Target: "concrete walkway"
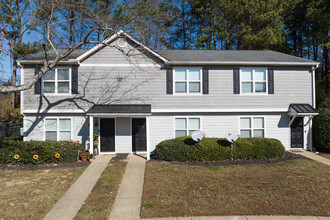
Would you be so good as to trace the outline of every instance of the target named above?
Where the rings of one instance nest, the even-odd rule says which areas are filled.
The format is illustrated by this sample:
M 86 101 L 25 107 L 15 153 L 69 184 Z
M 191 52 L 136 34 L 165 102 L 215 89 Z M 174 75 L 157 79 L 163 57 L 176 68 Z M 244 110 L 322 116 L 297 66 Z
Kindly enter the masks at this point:
M 327 165 L 330 166 L 330 160 L 324 157 L 320 156 L 315 153 L 309 151 L 301 150 L 291 150 L 293 151 L 289 151 L 296 154 L 301 155 L 308 158 L 316 161 Z
M 74 218 L 88 196 L 104 170 L 110 161 L 113 155 L 98 155 L 94 161 L 90 164 L 77 180 L 71 186 L 68 190 L 62 197 L 53 207 L 45 217 L 44 220 L 70 220 Z
M 179 217 L 159 218 L 147 218 L 143 220 L 329 220 L 330 218 L 330 217 L 309 216 L 308 216 L 205 216 L 201 217 Z
M 146 159 L 140 156 L 136 155 L 129 155 L 129 160 L 118 192 L 116 198 L 114 205 L 110 214 L 109 220 L 114 220 L 118 219 L 123 220 L 134 220 L 139 219 L 143 187 L 144 179 L 144 175 L 145 165 Z

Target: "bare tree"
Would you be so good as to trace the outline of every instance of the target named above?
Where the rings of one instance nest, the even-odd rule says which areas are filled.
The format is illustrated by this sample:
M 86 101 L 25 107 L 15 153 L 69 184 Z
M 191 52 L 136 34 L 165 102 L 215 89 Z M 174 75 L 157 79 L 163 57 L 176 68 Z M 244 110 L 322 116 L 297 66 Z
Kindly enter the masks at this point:
M 41 22 L 44 35 L 44 42 L 42 45 L 42 51 L 43 57 L 42 62 L 42 66 L 39 72 L 35 75 L 33 79 L 21 85 L 15 86 L 17 85 L 6 86 L 0 85 L 0 92 L 14 92 L 27 90 L 33 87 L 46 72 L 54 68 L 74 51 L 87 45 L 100 45 L 111 46 L 103 40 L 108 36 L 114 34 L 121 34 L 117 32 L 118 29 L 131 30 L 136 18 L 139 17 L 136 15 L 144 12 L 142 11 L 134 11 L 131 13 L 123 12 L 121 13 L 126 14 L 125 18 L 118 18 L 118 8 L 116 8 L 112 5 L 105 7 L 95 9 L 90 5 L 82 6 L 73 13 L 69 13 L 69 17 L 66 18 L 59 13 L 66 5 L 60 0 L 39 0 L 39 3 L 37 11 L 39 10 L 39 17 L 41 13 L 43 21 Z M 78 42 L 74 42 L 72 32 L 74 24 L 79 20 L 86 30 L 83 37 L 77 37 L 74 39 L 82 39 Z M 70 30 L 65 51 L 57 49 L 63 46 L 63 32 L 58 31 L 58 28 L 64 24 L 68 24 Z M 48 54 L 49 50 L 55 53 L 55 58 L 49 59 Z M 104 19 L 103 17 L 105 14 L 112 15 L 113 19 L 108 18 Z M 131 51 L 127 52 L 121 51 L 128 57 Z M 146 49 L 143 46 L 140 50 Z M 69 7 L 73 7 L 71 4 Z

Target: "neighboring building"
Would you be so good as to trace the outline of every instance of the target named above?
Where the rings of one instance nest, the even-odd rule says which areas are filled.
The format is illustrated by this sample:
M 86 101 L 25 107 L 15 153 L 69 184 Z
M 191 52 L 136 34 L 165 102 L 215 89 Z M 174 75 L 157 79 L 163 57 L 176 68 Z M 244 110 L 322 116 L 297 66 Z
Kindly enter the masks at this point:
M 152 50 L 146 47 L 124 32 L 120 31 L 106 40 L 101 44 L 89 50 L 77 50 L 59 64 L 57 68 L 47 73 L 33 89 L 22 92 L 21 110 L 24 115 L 24 140 L 79 140 L 84 144 L 92 132 L 100 134 L 98 149 L 100 153 L 127 153 L 152 151 L 160 141 L 178 136 L 188 135 L 195 130 L 203 130 L 208 137 L 225 137 L 226 132 L 239 132 L 242 137 L 266 137 L 279 139 L 287 150 L 294 148 L 312 149 L 311 133 L 312 117 L 317 114 L 315 107 L 315 68 L 319 67 L 316 62 L 272 51 L 260 51 L 188 50 Z M 31 79 L 38 70 L 38 65 L 43 65 L 42 56 L 33 56 L 21 61 L 22 69 L 22 83 Z M 48 56 L 53 57 L 51 52 Z

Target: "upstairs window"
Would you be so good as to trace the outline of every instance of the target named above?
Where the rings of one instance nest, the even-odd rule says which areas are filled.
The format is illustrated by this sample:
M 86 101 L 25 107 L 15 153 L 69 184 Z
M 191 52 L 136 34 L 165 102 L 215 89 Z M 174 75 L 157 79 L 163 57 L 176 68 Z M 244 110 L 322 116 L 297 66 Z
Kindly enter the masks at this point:
M 240 136 L 243 137 L 264 137 L 265 135 L 264 117 L 241 117 L 240 120 Z
M 175 93 L 178 94 L 197 94 L 201 93 L 202 90 L 201 85 L 202 87 L 201 78 L 201 69 L 195 68 L 191 68 L 187 69 L 183 68 L 178 68 L 174 69 L 174 83 Z
M 264 68 L 243 68 L 240 70 L 241 88 L 242 93 L 246 94 L 261 93 L 266 93 L 267 91 L 267 78 L 266 69 Z
M 190 135 L 195 131 L 200 130 L 200 118 L 188 117 L 190 118 L 183 118 L 179 117 L 181 118 L 175 118 L 175 137 L 185 136 Z
M 45 140 L 48 141 L 66 141 L 71 140 L 71 119 L 69 118 L 46 118 L 45 121 Z
M 48 94 L 70 94 L 71 92 L 71 69 L 69 68 L 54 68 L 56 69 L 49 70 L 43 77 L 43 93 Z

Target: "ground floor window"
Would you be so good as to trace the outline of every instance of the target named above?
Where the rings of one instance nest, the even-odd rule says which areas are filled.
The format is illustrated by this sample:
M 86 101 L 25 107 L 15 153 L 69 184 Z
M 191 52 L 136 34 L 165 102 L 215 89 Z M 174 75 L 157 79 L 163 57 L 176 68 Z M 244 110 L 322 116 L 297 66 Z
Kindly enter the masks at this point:
M 46 118 L 45 121 L 45 140 L 48 141 L 66 141 L 71 140 L 71 118 Z
M 265 136 L 264 117 L 241 117 L 240 120 L 240 136 L 243 137 L 263 137 Z
M 200 118 L 194 117 L 179 117 L 175 118 L 175 137 L 177 137 L 191 135 L 194 131 L 199 130 L 200 130 Z

